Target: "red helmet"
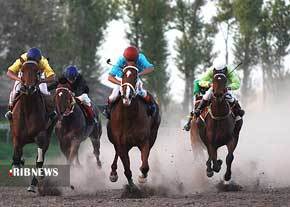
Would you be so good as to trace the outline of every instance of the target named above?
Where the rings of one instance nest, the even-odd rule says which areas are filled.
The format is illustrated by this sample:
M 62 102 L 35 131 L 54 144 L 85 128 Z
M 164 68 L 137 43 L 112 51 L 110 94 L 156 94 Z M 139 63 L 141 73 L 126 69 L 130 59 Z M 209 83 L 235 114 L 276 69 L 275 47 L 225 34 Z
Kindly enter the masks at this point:
M 128 46 L 130 47 L 127 47 L 124 51 L 123 55 L 126 60 L 129 61 L 136 61 L 138 57 L 139 53 L 138 49 L 137 48 L 133 46 Z

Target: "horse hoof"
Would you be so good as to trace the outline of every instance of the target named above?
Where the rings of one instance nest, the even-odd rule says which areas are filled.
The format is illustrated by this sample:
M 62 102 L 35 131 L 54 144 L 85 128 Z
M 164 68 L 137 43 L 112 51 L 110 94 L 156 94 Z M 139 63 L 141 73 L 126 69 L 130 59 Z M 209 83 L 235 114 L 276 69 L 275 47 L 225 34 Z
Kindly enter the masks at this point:
M 221 166 L 223 162 L 220 158 L 218 161 L 217 159 L 217 163 L 220 167 Z
M 118 179 L 118 175 L 117 174 L 115 175 L 110 175 L 110 181 L 112 182 L 116 182 Z
M 28 192 L 31 192 L 36 193 L 35 187 L 36 188 L 34 185 L 30 185 L 27 189 Z
M 138 178 L 138 182 L 141 184 L 143 184 L 147 182 L 147 178 L 145 177 L 143 176 L 145 175 L 140 175 Z
M 214 172 L 212 171 L 207 171 L 207 175 L 208 177 L 212 177 L 214 174 Z
M 97 163 L 98 168 L 101 169 L 102 168 L 102 164 L 101 161 L 98 160 Z

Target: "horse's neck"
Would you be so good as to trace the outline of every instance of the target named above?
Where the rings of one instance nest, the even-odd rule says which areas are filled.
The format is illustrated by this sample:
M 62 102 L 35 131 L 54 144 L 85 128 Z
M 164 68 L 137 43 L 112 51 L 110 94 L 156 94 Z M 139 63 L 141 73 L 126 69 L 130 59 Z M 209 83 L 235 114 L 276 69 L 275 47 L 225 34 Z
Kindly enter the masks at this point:
M 223 101 L 219 102 L 217 100 L 213 99 L 211 103 L 211 109 L 214 116 L 224 116 L 228 114 L 230 109 L 228 104 L 226 100 L 224 98 Z
M 22 95 L 21 99 L 20 97 L 21 105 L 21 106 L 27 109 L 32 109 L 32 111 L 39 113 L 38 109 L 45 109 L 45 104 L 44 99 L 40 93 L 35 93 L 31 95 Z

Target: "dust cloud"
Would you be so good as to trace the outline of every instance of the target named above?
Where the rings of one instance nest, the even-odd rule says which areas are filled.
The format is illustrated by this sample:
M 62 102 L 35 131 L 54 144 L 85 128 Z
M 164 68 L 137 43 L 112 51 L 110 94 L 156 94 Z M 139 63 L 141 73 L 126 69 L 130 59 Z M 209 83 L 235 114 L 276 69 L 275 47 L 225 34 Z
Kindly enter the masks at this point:
M 234 154 L 235 158 L 232 167 L 232 180 L 240 185 L 244 188 L 267 188 L 284 187 L 290 185 L 290 166 L 289 155 L 290 139 L 289 135 L 290 129 L 289 121 L 290 109 L 290 101 L 285 99 L 278 102 L 267 105 L 261 106 L 259 102 L 253 103 L 246 109 L 246 114 L 244 118 L 244 124 L 240 135 L 240 139 Z M 218 152 L 218 157 L 224 161 L 221 172 L 215 175 L 211 178 L 206 178 L 206 166 L 205 164 L 207 157 L 206 151 L 198 154 L 192 151 L 189 133 L 182 130 L 179 118 L 169 119 L 163 113 L 163 122 L 160 128 L 156 142 L 151 151 L 149 159 L 150 169 L 146 186 L 156 189 L 157 194 L 184 194 L 216 190 L 215 186 L 223 179 L 226 167 L 225 158 L 227 151 L 225 147 L 220 148 Z M 101 170 L 97 167 L 96 160 L 93 154 L 93 149 L 89 139 L 82 143 L 79 153 L 82 168 L 72 168 L 71 175 L 71 182 L 74 186 L 77 193 L 95 193 L 99 190 L 116 189 L 123 188 L 127 181 L 123 172 L 123 166 L 119 158 L 118 163 L 118 171 L 119 180 L 115 183 L 109 182 L 110 167 L 114 157 L 114 151 L 113 146 L 108 140 L 105 127 L 101 139 L 101 160 L 103 165 Z M 141 164 L 140 152 L 137 148 L 133 148 L 130 152 L 131 169 L 135 184 L 138 184 L 139 168 Z M 168 122 L 176 122 L 171 124 Z

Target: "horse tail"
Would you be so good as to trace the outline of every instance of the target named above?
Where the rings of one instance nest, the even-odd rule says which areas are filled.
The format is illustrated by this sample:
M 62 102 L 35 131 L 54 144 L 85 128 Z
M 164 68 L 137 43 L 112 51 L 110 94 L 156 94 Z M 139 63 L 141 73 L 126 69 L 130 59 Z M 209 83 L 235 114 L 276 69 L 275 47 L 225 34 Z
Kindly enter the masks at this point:
M 195 160 L 200 160 L 204 158 L 205 154 L 206 147 L 202 141 L 199 134 L 198 129 L 198 127 L 195 121 L 192 121 L 190 133 L 190 137 L 191 141 L 192 150 L 194 157 Z

